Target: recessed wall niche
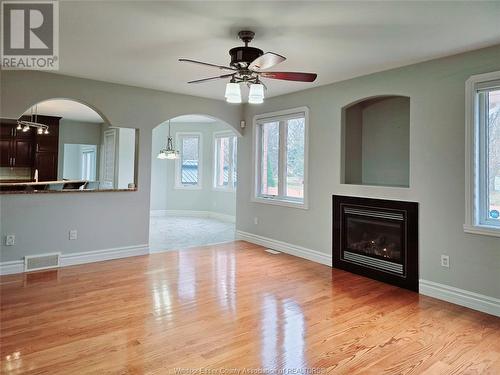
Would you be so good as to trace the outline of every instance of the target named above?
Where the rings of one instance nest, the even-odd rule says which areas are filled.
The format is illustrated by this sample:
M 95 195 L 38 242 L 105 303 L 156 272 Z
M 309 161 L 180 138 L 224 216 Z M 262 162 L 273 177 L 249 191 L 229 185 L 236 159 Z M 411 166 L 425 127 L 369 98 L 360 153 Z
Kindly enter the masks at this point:
M 409 187 L 409 146 L 410 98 L 402 96 L 377 96 L 358 101 L 343 108 L 342 113 L 343 148 L 343 183 L 348 184 L 383 186 L 404 187 Z

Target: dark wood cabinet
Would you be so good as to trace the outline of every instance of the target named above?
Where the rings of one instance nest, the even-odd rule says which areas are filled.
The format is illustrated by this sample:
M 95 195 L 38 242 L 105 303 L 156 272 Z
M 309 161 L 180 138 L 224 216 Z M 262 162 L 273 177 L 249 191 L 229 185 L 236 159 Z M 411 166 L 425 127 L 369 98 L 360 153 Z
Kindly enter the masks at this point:
M 11 139 L 9 138 L 0 138 L 0 167 L 11 167 L 10 163 L 11 159 L 10 153 Z
M 15 138 L 12 145 L 12 163 L 13 167 L 31 168 L 33 166 L 34 158 L 33 148 L 34 146 L 33 137 L 29 138 L 23 138 L 19 139 Z
M 17 129 L 17 120 L 9 119 L 0 119 L 0 167 L 19 168 L 30 168 L 32 178 L 36 169 L 38 172 L 38 177 L 39 181 L 44 181 L 57 180 L 58 159 L 59 137 L 59 123 L 60 117 L 38 115 L 36 121 L 49 126 L 49 134 L 37 134 L 36 129 L 32 128 L 26 132 Z M 29 117 L 23 116 L 23 120 L 30 120 Z
M 36 154 L 35 167 L 38 171 L 38 181 L 53 181 L 57 180 L 58 156 L 58 154 L 53 152 L 40 152 Z
M 36 134 L 35 139 L 36 149 L 35 147 L 34 168 L 38 170 L 38 181 L 53 181 L 57 180 L 58 170 L 58 159 L 59 137 L 59 123 L 60 117 L 46 116 L 39 115 L 37 118 L 37 122 L 44 124 L 49 126 L 49 134 Z
M 0 119 L 0 167 L 8 167 L 12 168 L 16 167 L 29 168 L 33 167 L 34 147 L 34 143 L 35 139 L 32 131 L 27 132 L 23 132 L 17 129 L 17 121 L 10 119 Z

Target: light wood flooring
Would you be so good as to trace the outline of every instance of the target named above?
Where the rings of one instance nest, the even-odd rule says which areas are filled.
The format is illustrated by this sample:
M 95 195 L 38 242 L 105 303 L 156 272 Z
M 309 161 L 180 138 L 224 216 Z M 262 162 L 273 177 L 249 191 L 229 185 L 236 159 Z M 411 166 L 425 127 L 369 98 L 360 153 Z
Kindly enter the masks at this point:
M 500 319 L 372 280 L 284 254 L 272 255 L 259 246 L 239 241 L 207 247 L 75 266 L 49 271 L 0 277 L 1 305 L 0 349 L 2 374 L 187 374 L 213 375 L 309 374 L 500 374 Z

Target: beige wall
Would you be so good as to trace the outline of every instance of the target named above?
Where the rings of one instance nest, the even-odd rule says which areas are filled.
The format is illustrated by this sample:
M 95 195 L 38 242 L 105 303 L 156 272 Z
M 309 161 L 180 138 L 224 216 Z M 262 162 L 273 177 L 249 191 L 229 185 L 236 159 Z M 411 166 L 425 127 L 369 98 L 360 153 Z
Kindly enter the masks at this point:
M 469 234 L 463 232 L 465 201 L 465 119 L 464 115 L 465 81 L 470 75 L 500 70 L 500 46 L 490 48 L 361 77 L 291 94 L 268 99 L 260 106 L 245 106 L 245 119 L 250 125 L 254 115 L 308 105 L 310 112 L 309 149 L 309 210 L 304 210 L 250 202 L 252 186 L 252 132 L 249 127 L 239 142 L 239 187 L 237 197 L 237 229 L 317 251 L 331 257 L 332 216 L 331 207 L 332 194 L 415 201 L 419 202 L 419 214 L 420 278 L 493 297 L 500 298 L 500 238 Z M 405 189 L 341 184 L 341 112 L 343 107 L 360 99 L 379 95 L 401 95 L 410 97 L 410 187 Z M 440 254 L 450 255 L 450 268 L 440 267 Z M 258 224 L 254 224 L 254 217 L 259 217 Z
M 65 98 L 77 100 L 87 104 L 98 111 L 113 126 L 139 128 L 138 191 L 132 192 L 17 195 L 0 195 L 1 234 L 16 233 L 16 246 L 5 247 L 3 240 L 0 249 L 0 258 L 2 262 L 22 259 L 23 255 L 61 251 L 63 254 L 148 244 L 151 168 L 151 151 L 152 129 L 167 119 L 186 114 L 205 114 L 219 119 L 234 127 L 238 133 L 242 107 L 230 105 L 225 102 L 134 87 L 40 72 L 18 71 L 1 71 L 1 117 L 16 118 L 35 103 L 52 98 Z M 78 229 L 78 241 L 68 241 L 69 229 Z

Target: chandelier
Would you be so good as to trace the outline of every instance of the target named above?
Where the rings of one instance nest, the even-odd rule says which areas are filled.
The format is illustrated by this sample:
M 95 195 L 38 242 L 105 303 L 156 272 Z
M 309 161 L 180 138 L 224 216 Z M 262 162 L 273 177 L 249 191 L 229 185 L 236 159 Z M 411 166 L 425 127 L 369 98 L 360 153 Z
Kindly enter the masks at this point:
M 171 136 L 170 129 L 170 119 L 168 122 L 168 133 L 167 144 L 166 148 L 161 149 L 158 155 L 157 156 L 158 159 L 170 159 L 170 160 L 179 158 L 179 151 L 174 148 L 173 144 L 173 140 Z

